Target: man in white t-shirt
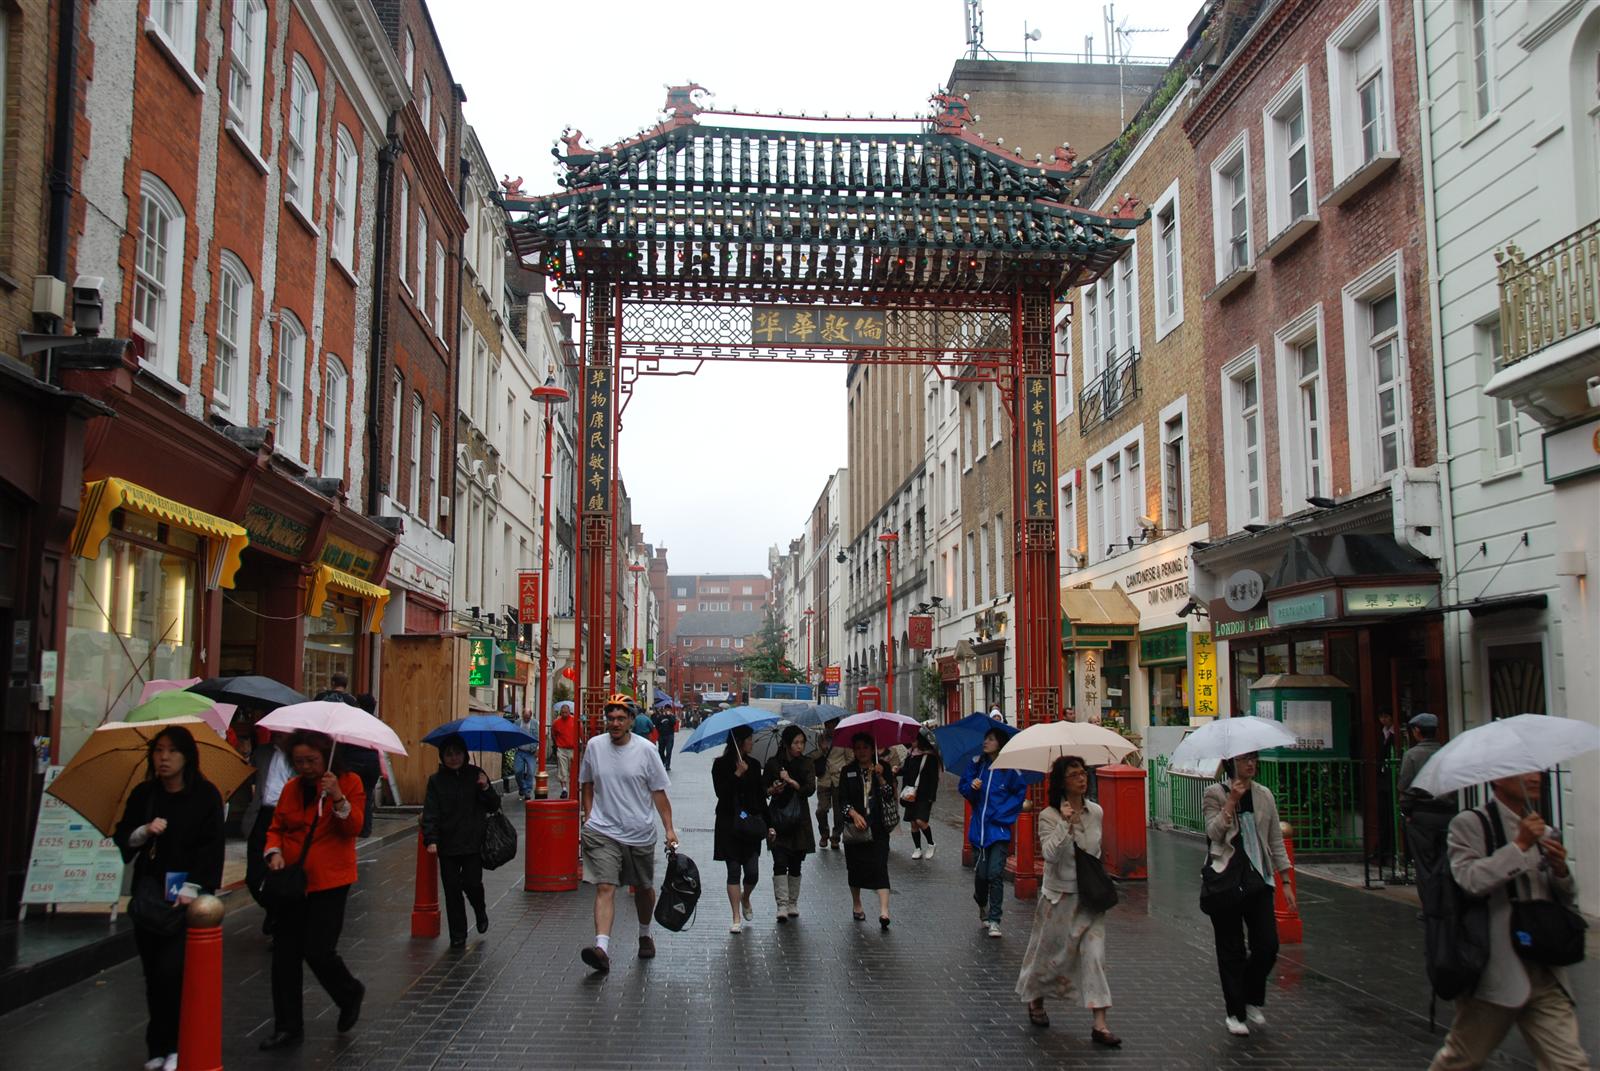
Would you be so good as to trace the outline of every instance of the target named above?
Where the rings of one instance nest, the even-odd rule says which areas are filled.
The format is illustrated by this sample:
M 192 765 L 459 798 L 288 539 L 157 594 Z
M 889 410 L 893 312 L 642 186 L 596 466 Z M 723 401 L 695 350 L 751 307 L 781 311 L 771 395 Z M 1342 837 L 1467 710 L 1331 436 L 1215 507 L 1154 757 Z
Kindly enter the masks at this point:
M 610 964 L 608 946 L 614 914 L 614 897 L 618 885 L 632 885 L 640 928 L 639 957 L 647 960 L 656 954 L 650 925 L 657 895 L 654 886 L 655 817 L 659 816 L 669 851 L 678 844 L 667 791 L 670 781 L 655 744 L 633 732 L 633 718 L 629 696 L 613 695 L 604 706 L 605 736 L 592 742 L 584 751 L 579 777 L 582 832 L 580 837 L 584 880 L 596 886 L 594 913 L 596 935 L 594 944 L 581 950 L 581 959 L 595 971 L 608 972 Z

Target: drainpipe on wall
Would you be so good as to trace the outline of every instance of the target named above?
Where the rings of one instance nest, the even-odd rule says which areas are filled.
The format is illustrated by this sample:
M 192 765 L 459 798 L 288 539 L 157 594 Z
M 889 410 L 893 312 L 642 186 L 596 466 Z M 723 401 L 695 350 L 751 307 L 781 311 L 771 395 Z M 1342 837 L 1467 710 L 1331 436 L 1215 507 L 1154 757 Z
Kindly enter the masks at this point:
M 380 207 L 375 219 L 372 318 L 369 343 L 372 373 L 369 378 L 367 408 L 367 425 L 369 472 L 366 512 L 373 516 L 378 515 L 389 469 L 383 454 L 383 406 L 389 378 L 386 373 L 389 364 L 386 325 L 386 288 L 389 277 L 389 246 L 391 203 L 394 164 L 402 148 L 397 130 L 398 113 L 391 113 L 387 128 L 387 142 L 378 152 L 377 202 Z
M 67 280 L 66 267 L 70 229 L 70 215 L 73 189 L 72 180 L 76 101 L 76 71 L 78 56 L 78 6 L 75 0 L 58 0 L 58 37 L 55 108 L 50 186 L 50 205 L 47 252 L 47 272 L 58 279 Z

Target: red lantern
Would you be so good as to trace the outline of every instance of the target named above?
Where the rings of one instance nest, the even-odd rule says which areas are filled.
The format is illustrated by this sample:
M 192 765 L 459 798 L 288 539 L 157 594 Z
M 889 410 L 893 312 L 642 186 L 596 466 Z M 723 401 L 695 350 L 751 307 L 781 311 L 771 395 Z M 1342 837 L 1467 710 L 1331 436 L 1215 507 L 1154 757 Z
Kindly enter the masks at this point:
M 576 673 L 573 667 L 569 666 L 563 668 L 561 671 L 561 676 L 568 681 L 576 681 Z

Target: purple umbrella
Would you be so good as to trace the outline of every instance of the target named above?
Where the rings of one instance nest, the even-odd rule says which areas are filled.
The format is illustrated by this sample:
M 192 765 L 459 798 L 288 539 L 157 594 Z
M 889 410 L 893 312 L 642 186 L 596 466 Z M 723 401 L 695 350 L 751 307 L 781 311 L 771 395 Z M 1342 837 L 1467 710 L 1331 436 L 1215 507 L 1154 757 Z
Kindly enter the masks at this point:
M 910 745 L 915 741 L 922 726 L 917 720 L 908 716 L 886 711 L 869 711 L 848 716 L 840 721 L 834 731 L 834 741 L 847 743 L 859 732 L 865 732 L 872 736 L 876 747 L 883 748 L 898 745 Z

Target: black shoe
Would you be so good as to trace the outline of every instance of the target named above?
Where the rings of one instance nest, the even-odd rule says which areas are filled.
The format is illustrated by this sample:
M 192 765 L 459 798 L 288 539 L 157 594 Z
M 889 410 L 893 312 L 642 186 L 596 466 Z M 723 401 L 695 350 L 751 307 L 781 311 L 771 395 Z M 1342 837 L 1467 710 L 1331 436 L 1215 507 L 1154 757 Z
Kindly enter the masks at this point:
M 277 1031 L 258 1044 L 259 1051 L 272 1051 L 299 1044 L 303 1039 L 303 1031 Z
M 262 925 L 262 934 L 266 936 L 273 936 L 276 926 L 276 918 L 270 913 L 264 917 Z
M 592 971 L 603 973 L 609 972 L 610 962 L 608 952 L 596 946 L 590 946 L 582 949 L 580 953 L 580 957 L 584 963 L 590 967 Z
M 337 1032 L 342 1033 L 347 1032 L 354 1027 L 359 1019 L 366 990 L 364 984 L 357 983 L 360 987 L 356 997 L 351 1003 L 342 1007 L 337 1023 Z
M 477 917 L 476 922 L 476 929 L 479 934 L 483 934 L 487 932 L 489 925 L 488 916 L 485 914 Z
M 880 928 L 883 932 L 889 930 L 891 925 L 891 919 L 886 916 L 879 916 Z
M 457 950 L 464 949 L 466 945 L 466 939 L 464 936 L 458 938 L 452 936 L 449 946 L 451 950 Z

